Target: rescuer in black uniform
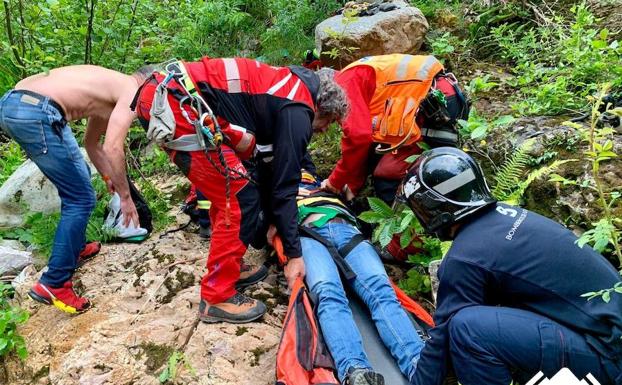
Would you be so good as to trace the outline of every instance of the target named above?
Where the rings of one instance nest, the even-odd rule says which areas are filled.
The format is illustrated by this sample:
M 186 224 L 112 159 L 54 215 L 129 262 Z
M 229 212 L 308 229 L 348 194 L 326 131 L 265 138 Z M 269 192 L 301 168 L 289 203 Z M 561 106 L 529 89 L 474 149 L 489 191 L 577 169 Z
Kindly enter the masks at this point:
M 453 243 L 439 270 L 438 304 L 430 339 L 423 350 L 412 383 L 418 385 L 441 385 L 451 367 L 462 385 L 508 385 L 513 380 L 524 384 L 541 370 L 549 379 L 566 366 L 580 379 L 590 373 L 602 384 L 622 384 L 622 295 L 612 291 L 609 303 L 600 298 L 587 300 L 582 294 L 621 285 L 621 276 L 605 258 L 588 246 L 578 247 L 575 234 L 558 223 L 522 208 L 499 203 L 493 198 L 479 167 L 471 157 L 458 149 L 442 147 L 423 153 L 411 167 L 400 189 L 401 198 L 406 201 L 427 231 Z

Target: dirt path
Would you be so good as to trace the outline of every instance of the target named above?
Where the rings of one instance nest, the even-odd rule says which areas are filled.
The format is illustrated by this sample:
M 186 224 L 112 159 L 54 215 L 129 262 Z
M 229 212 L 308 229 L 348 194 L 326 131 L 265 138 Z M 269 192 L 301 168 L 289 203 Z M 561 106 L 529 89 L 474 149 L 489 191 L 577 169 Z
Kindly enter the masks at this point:
M 215 385 L 223 384 L 254 385 L 273 384 L 275 359 L 282 318 L 286 310 L 282 287 L 278 287 L 276 275 L 273 270 L 265 282 L 248 289 L 246 293 L 262 299 L 268 304 L 269 312 L 261 322 L 238 326 L 226 324 L 207 325 L 200 323 L 192 333 L 199 303 L 199 280 L 204 271 L 208 243 L 192 233 L 177 232 L 160 240 L 157 234 L 142 244 L 121 244 L 104 246 L 100 254 L 81 268 L 76 276 L 78 285 L 93 302 L 94 308 L 81 315 L 75 316 L 66 315 L 52 307 L 39 305 L 25 295 L 36 275 L 18 289 L 22 307 L 31 311 L 31 318 L 21 331 L 26 340 L 30 354 L 24 363 L 10 362 L 6 365 L 9 375 L 9 384 L 97 385 L 102 384 L 159 384 L 158 377 L 172 352 L 184 343 L 191 332 L 185 353 L 192 370 L 181 368 L 175 383 Z M 262 262 L 257 252 L 249 252 L 246 258 L 249 263 Z

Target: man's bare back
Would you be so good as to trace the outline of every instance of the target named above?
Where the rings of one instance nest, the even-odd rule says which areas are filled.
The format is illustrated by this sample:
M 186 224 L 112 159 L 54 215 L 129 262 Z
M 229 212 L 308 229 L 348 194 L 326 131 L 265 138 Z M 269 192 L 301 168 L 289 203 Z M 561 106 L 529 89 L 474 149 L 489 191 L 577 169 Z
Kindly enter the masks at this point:
M 127 75 L 101 67 L 92 65 L 77 65 L 53 69 L 49 73 L 35 75 L 22 80 L 16 84 L 15 90 L 27 90 L 49 97 L 63 108 L 66 120 L 70 121 L 87 118 L 88 122 L 84 138 L 84 145 L 89 157 L 101 175 L 109 181 L 109 189 L 117 191 L 121 198 L 121 210 L 124 216 L 126 226 L 132 221 L 138 225 L 138 215 L 131 197 L 126 178 L 124 147 L 125 139 L 130 126 L 135 117 L 135 113 L 131 111 L 130 106 L 135 94 L 147 75 L 146 73 Z M 105 136 L 103 145 L 100 139 Z
M 118 102 L 125 103 L 129 114 L 129 107 L 132 98 L 138 87 L 138 80 L 131 76 L 101 67 L 92 65 L 76 65 L 53 69 L 48 73 L 43 73 L 31 76 L 22 80 L 16 84 L 15 89 L 32 91 L 49 97 L 62 106 L 68 121 L 94 117 L 108 120 Z

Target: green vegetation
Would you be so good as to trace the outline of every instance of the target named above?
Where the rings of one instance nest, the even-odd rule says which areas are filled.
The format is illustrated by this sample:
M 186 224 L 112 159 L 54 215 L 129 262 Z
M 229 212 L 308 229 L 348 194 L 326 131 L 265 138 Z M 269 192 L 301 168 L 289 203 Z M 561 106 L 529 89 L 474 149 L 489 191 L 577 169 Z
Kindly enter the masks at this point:
M 145 63 L 161 62 L 175 56 L 189 60 L 204 56 L 254 56 L 274 63 L 297 62 L 304 51 L 313 45 L 313 30 L 316 24 L 340 6 L 336 0 L 248 0 L 204 1 L 200 0 L 162 1 L 32 0 L 8 0 L 3 2 L 6 23 L 0 34 L 0 94 L 11 87 L 19 78 L 63 65 L 87 63 L 97 64 L 128 73 Z
M 9 300 L 13 293 L 13 289 L 10 285 L 0 282 L 0 364 L 2 361 L 2 357 L 14 352 L 22 359 L 25 359 L 27 355 L 26 345 L 24 339 L 17 332 L 17 327 L 27 321 L 29 317 L 28 313 L 12 304 Z
M 572 189 L 593 194 L 599 217 L 576 226 L 585 230 L 578 244 L 591 246 L 612 260 L 622 261 L 620 238 L 622 204 L 620 187 L 605 183 L 610 176 L 602 169 L 617 159 L 619 150 L 613 146 L 614 131 L 598 122 L 605 107 L 598 96 L 605 83 L 611 92 L 622 94 L 622 48 L 615 34 L 620 26 L 606 27 L 594 14 L 588 3 L 565 1 L 424 0 L 411 2 L 421 9 L 432 25 L 423 50 L 439 57 L 447 68 L 455 72 L 474 104 L 469 120 L 459 122 L 464 148 L 483 161 L 496 197 L 514 204 L 527 204 L 531 185 L 548 177 L 552 193 Z M 313 27 L 344 4 L 336 0 L 184 0 L 178 1 L 4 0 L 1 6 L 5 16 L 0 33 L 0 94 L 13 86 L 17 79 L 63 65 L 93 63 L 128 73 L 146 63 L 157 63 L 175 56 L 191 61 L 204 55 L 254 57 L 272 64 L 299 64 L 303 52 L 313 46 Z M 395 213 L 379 199 L 369 198 L 370 211 L 363 213 L 360 218 L 375 225 L 373 240 L 385 247 L 397 233 L 402 246 L 413 245 L 421 251 L 408 257 L 412 267 L 400 285 L 410 294 L 426 293 L 431 289 L 425 268 L 433 260 L 441 258 L 444 248 L 438 240 L 424 235 L 412 212 L 401 206 Z M 179 173 L 162 150 L 148 147 L 142 129 L 132 128 L 127 143 L 129 173 L 151 206 L 156 230 L 170 224 L 171 198 L 156 186 L 161 177 Z M 500 151 L 487 144 L 505 135 L 526 116 L 560 116 L 559 121 L 590 111 L 588 124 L 566 123 L 574 132 L 538 141 L 545 149 L 533 157 L 529 140 Z M 36 247 L 43 256 L 49 254 L 58 215 L 33 214 L 29 214 L 22 228 L 0 230 L 0 237 L 15 239 Z M 334 125 L 326 134 L 314 136 L 310 149 L 322 177 L 327 176 L 340 154 L 340 130 Z M 93 179 L 98 202 L 87 228 L 87 239 L 107 242 L 115 235 L 101 229 L 109 195 L 100 179 Z M 26 158 L 15 143 L 0 138 L 0 185 Z M 176 357 L 162 375 L 172 381 L 183 358 L 168 350 L 161 360 Z M 622 289 L 614 286 L 585 296 L 606 300 Z M 580 172 L 564 173 L 569 166 L 581 168 Z M 332 57 L 344 54 L 335 50 L 324 53 Z M 355 19 L 349 14 L 346 23 Z
M 597 203 L 602 211 L 602 218 L 597 222 L 592 224 L 593 228 L 585 232 L 577 242 L 582 248 L 585 244 L 591 245 L 596 251 L 614 254 L 622 266 L 622 251 L 620 247 L 622 220 L 619 216 L 614 215 L 613 208 L 619 205 L 619 199 L 622 195 L 622 192 L 618 190 L 619 186 L 615 186 L 611 189 L 607 189 L 602 181 L 601 166 L 609 161 L 618 157 L 613 146 L 612 138 L 615 132 L 611 127 L 603 127 L 598 124 L 601 107 L 611 110 L 611 106 L 603 106 L 602 96 L 608 92 L 610 85 L 606 84 L 600 94 L 590 100 L 592 104 L 590 126 L 586 128 L 575 123 L 567 122 L 566 124 L 578 130 L 583 140 L 589 146 L 583 154 L 582 161 L 588 163 L 591 174 L 591 179 L 586 179 L 582 184 L 577 180 L 571 180 L 556 174 L 552 175 L 551 181 L 594 191 L 598 195 Z
M 10 176 L 25 160 L 25 156 L 23 152 L 17 143 L 11 141 L 7 143 L 0 143 L 0 187 Z
M 584 3 L 571 7 L 572 21 L 559 16 L 552 16 L 551 24 L 530 29 L 521 33 L 506 25 L 492 29 L 492 34 L 501 49 L 501 57 L 514 65 L 512 71 L 516 76 L 507 84 L 519 91 L 512 106 L 520 115 L 553 115 L 581 111 L 587 106 L 586 97 L 599 92 L 599 85 L 611 81 L 618 87 L 622 85 L 622 48 L 617 40 L 610 40 L 608 29 L 601 29 L 595 26 L 595 18 Z
M 376 225 L 373 233 L 372 240 L 379 243 L 382 248 L 386 247 L 391 241 L 395 235 L 399 236 L 399 241 L 402 248 L 412 246 L 421 251 L 408 257 L 408 262 L 415 266 L 407 273 L 407 278 L 400 282 L 400 286 L 409 294 L 413 295 L 417 293 L 428 293 L 431 288 L 429 277 L 425 270 L 431 261 L 441 259 L 443 255 L 440 241 L 434 237 L 423 236 L 424 232 L 422 227 L 411 210 L 407 207 L 401 206 L 399 210 L 395 211 L 380 199 L 371 196 L 368 200 L 370 210 L 362 213 L 359 217 L 362 221 Z
M 192 367 L 184 353 L 178 351 L 174 351 L 169 357 L 165 368 L 158 377 L 159 381 L 163 384 L 167 383 L 172 382 L 177 378 L 179 368 L 182 366 L 187 370 L 194 376 L 196 376 L 196 370 Z

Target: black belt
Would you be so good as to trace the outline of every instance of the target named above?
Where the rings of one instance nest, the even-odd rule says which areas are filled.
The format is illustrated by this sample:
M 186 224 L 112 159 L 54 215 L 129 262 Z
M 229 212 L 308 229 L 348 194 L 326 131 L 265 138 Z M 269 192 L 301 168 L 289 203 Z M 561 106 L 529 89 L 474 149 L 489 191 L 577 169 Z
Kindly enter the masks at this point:
M 52 99 L 43 95 L 27 90 L 14 90 L 14 93 L 16 93 L 30 96 L 34 98 L 35 98 L 41 102 L 44 102 L 46 98 L 47 100 L 48 98 L 48 105 L 54 108 L 61 114 L 62 118 L 66 121 L 66 115 L 64 110 L 63 107 Z

